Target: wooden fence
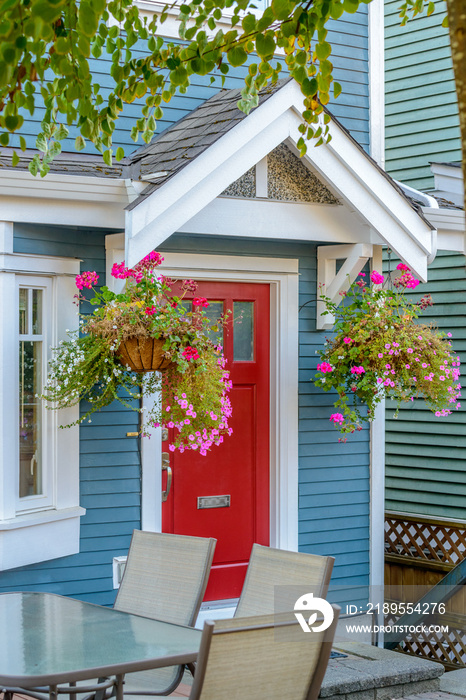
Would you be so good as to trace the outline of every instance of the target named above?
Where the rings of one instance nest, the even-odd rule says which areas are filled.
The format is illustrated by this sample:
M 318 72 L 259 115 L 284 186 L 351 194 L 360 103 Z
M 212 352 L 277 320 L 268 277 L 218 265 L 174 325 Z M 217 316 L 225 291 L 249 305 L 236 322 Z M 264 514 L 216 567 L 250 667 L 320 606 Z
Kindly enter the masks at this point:
M 385 524 L 385 599 L 389 601 L 408 602 L 416 602 L 438 583 L 458 564 L 466 558 L 466 522 L 434 518 L 395 512 L 387 512 Z M 429 616 L 427 625 L 448 626 L 448 632 L 439 631 L 431 632 L 427 635 L 419 634 L 408 634 L 396 650 L 416 655 L 443 663 L 447 669 L 466 667 L 466 587 L 462 586 L 446 603 L 446 613 L 439 615 Z M 394 622 L 400 616 L 392 613 L 386 617 L 386 622 Z

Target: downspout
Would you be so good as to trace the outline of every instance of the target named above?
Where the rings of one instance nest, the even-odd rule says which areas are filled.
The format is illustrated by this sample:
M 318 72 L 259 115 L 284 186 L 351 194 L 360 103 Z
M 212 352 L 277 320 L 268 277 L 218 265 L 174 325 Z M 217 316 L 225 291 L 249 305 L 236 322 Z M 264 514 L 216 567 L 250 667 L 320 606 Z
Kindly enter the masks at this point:
M 425 206 L 427 207 L 439 209 L 438 201 L 433 197 L 427 194 L 409 186 L 404 183 L 395 180 L 396 184 L 401 188 L 408 197 L 414 198 Z M 431 264 L 435 258 L 437 253 L 437 229 L 433 228 L 431 232 L 431 252 L 427 258 L 427 265 Z

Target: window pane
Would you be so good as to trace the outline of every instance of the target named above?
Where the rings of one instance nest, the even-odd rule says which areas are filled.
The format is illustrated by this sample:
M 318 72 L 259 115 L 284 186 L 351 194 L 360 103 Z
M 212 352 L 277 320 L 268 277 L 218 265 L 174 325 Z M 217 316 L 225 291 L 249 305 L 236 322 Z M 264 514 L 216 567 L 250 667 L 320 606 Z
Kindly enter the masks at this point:
M 42 290 L 38 289 L 32 289 L 33 301 L 32 318 L 33 330 L 33 334 L 38 335 L 42 334 Z
M 223 310 L 223 301 L 209 301 L 209 306 L 202 309 L 209 320 L 211 325 L 216 327 L 219 330 L 213 330 L 209 331 L 208 335 L 210 339 L 214 344 L 224 346 L 223 330 L 223 326 L 216 326 L 218 319 L 222 318 Z
M 28 290 L 20 287 L 19 292 L 19 334 L 27 334 L 28 330 Z
M 233 332 L 234 348 L 234 361 L 254 361 L 254 302 L 234 302 L 233 307 L 234 333 Z
M 20 405 L 19 427 L 20 443 L 20 474 L 19 493 L 21 498 L 28 496 L 38 495 L 42 493 L 42 447 L 41 443 L 42 425 L 41 401 L 34 396 L 42 391 L 41 363 L 42 359 L 42 342 L 20 341 L 19 346 Z

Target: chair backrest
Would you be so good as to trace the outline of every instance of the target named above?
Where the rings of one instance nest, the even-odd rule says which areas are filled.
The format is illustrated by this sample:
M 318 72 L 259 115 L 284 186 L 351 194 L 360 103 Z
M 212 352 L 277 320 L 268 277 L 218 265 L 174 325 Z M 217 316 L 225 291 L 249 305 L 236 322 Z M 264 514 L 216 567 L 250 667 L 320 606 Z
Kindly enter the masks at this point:
M 277 591 L 276 586 L 296 587 L 303 590 L 297 594 L 312 593 L 317 597 L 325 598 L 327 593 L 334 562 L 334 557 L 286 551 L 254 544 L 252 550 L 245 580 L 239 602 L 234 617 L 240 617 L 265 614 L 271 614 L 276 611 L 276 604 L 275 595 Z M 282 609 L 294 609 L 292 605 Z
M 162 533 L 154 533 L 134 530 L 126 565 L 114 607 L 123 611 L 178 624 L 193 625 L 196 620 L 205 591 L 212 562 L 216 540 L 211 538 L 202 538 Z
M 339 612 L 338 606 L 332 606 L 334 610 L 334 619 L 328 630 L 305 633 L 293 615 L 276 615 L 242 618 L 205 623 L 192 691 L 189 700 L 265 700 L 317 700 L 329 658 Z

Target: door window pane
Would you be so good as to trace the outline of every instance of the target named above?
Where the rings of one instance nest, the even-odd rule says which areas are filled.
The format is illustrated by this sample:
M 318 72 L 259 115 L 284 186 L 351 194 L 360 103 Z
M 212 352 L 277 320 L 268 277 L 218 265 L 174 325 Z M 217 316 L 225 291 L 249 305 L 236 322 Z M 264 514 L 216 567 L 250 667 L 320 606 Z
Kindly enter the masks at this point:
M 19 423 L 20 449 L 19 498 L 42 494 L 42 413 L 40 400 L 36 398 L 36 394 L 40 393 L 42 388 L 41 366 L 42 362 L 42 341 L 26 341 L 20 340 L 19 346 L 20 410 Z
M 217 325 L 218 321 L 222 316 L 223 312 L 223 301 L 209 301 L 209 306 L 202 309 L 210 322 L 211 326 L 214 326 L 214 329 L 210 330 L 208 334 L 209 338 L 214 344 L 224 346 L 223 329 L 223 325 Z
M 254 302 L 233 302 L 233 324 L 234 361 L 254 361 Z

